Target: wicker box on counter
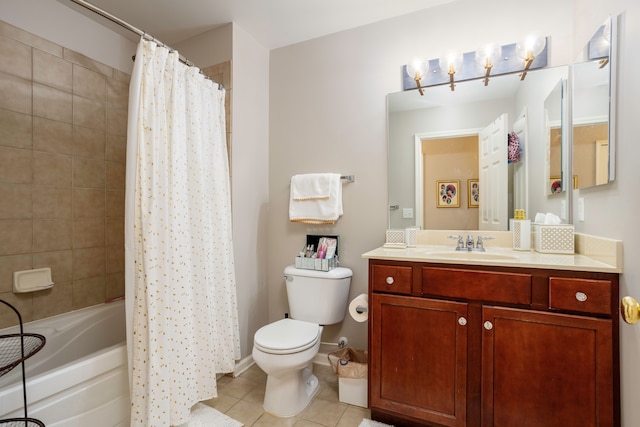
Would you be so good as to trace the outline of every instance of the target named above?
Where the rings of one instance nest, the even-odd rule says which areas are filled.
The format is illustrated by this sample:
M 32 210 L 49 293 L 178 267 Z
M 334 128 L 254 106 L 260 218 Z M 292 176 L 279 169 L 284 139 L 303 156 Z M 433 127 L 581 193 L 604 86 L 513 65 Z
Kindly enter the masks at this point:
M 532 223 L 533 232 L 534 248 L 537 252 L 559 254 L 574 254 L 575 246 L 574 225 L 568 224 L 561 224 L 553 225 Z

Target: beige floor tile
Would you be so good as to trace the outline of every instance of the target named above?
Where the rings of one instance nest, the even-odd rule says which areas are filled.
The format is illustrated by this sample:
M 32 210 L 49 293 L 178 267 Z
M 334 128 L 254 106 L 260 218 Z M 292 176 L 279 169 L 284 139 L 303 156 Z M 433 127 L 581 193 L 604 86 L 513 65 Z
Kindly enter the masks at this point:
M 279 417 L 266 413 L 264 413 L 251 427 L 293 427 L 300 420 L 296 417 Z
M 220 384 L 221 381 L 218 382 L 219 384 L 218 388 L 220 392 L 240 399 L 247 395 L 251 390 L 259 385 L 252 381 L 244 378 L 241 376 L 226 383 Z
M 264 385 L 258 384 L 246 394 L 243 398 L 245 401 L 262 405 L 264 401 L 265 389 Z
M 263 406 L 248 402 L 241 400 L 228 410 L 225 414 L 242 423 L 247 427 L 253 425 L 264 413 Z
M 214 408 L 223 413 L 227 411 L 237 403 L 240 399 L 230 396 L 224 394 L 218 391 L 218 397 L 208 400 L 201 402 Z
M 340 419 L 336 427 L 358 427 L 364 417 L 365 418 L 370 419 L 371 414 L 369 409 L 349 405 Z
M 296 427 L 323 427 L 323 425 L 311 421 L 305 420 L 300 420 L 293 426 Z
M 309 405 L 300 415 L 300 418 L 320 424 L 329 427 L 334 427 L 342 416 L 347 406 L 346 404 L 334 402 L 331 402 L 319 399 L 314 399 Z

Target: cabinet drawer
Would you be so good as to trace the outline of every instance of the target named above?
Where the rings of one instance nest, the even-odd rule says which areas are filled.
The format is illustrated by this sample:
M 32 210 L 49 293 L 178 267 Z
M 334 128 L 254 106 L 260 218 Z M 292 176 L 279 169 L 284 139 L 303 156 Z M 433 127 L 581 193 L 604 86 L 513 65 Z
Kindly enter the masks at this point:
M 422 272 L 422 290 L 423 294 L 454 298 L 528 305 L 531 305 L 531 274 L 520 274 L 443 268 L 423 267 Z
M 606 280 L 598 280 L 571 278 L 565 278 L 549 277 L 549 308 L 554 309 L 575 311 L 611 315 L 611 282 Z
M 413 278 L 413 271 L 412 267 L 406 266 L 378 265 L 372 265 L 372 290 L 377 291 L 390 292 L 400 294 L 411 294 Z

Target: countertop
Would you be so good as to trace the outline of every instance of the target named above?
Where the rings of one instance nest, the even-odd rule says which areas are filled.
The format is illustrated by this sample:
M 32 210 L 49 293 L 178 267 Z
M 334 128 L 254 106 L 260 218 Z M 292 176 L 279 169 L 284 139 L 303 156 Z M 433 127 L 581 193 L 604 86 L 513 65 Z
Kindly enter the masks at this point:
M 425 234 L 416 247 L 398 248 L 379 247 L 363 254 L 362 258 L 369 259 L 439 263 L 446 264 L 495 266 L 550 269 L 610 273 L 622 273 L 622 242 L 608 240 L 586 235 L 576 236 L 576 247 L 578 251 L 593 252 L 588 255 L 582 253 L 570 254 L 556 254 L 540 253 L 533 250 L 525 251 L 514 250 L 508 247 L 486 245 L 486 252 L 455 251 L 455 244 L 429 244 L 427 240 L 434 240 L 438 243 L 443 242 L 436 239 L 429 239 L 430 236 Z

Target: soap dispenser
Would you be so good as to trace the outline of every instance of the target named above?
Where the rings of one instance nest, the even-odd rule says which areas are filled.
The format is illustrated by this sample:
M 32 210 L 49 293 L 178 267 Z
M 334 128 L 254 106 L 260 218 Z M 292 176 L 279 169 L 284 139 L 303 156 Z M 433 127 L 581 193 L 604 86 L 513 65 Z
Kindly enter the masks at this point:
M 514 213 L 514 218 L 512 221 L 513 249 L 518 250 L 527 251 L 531 249 L 531 221 L 526 219 L 525 213 L 524 209 L 516 209 Z

